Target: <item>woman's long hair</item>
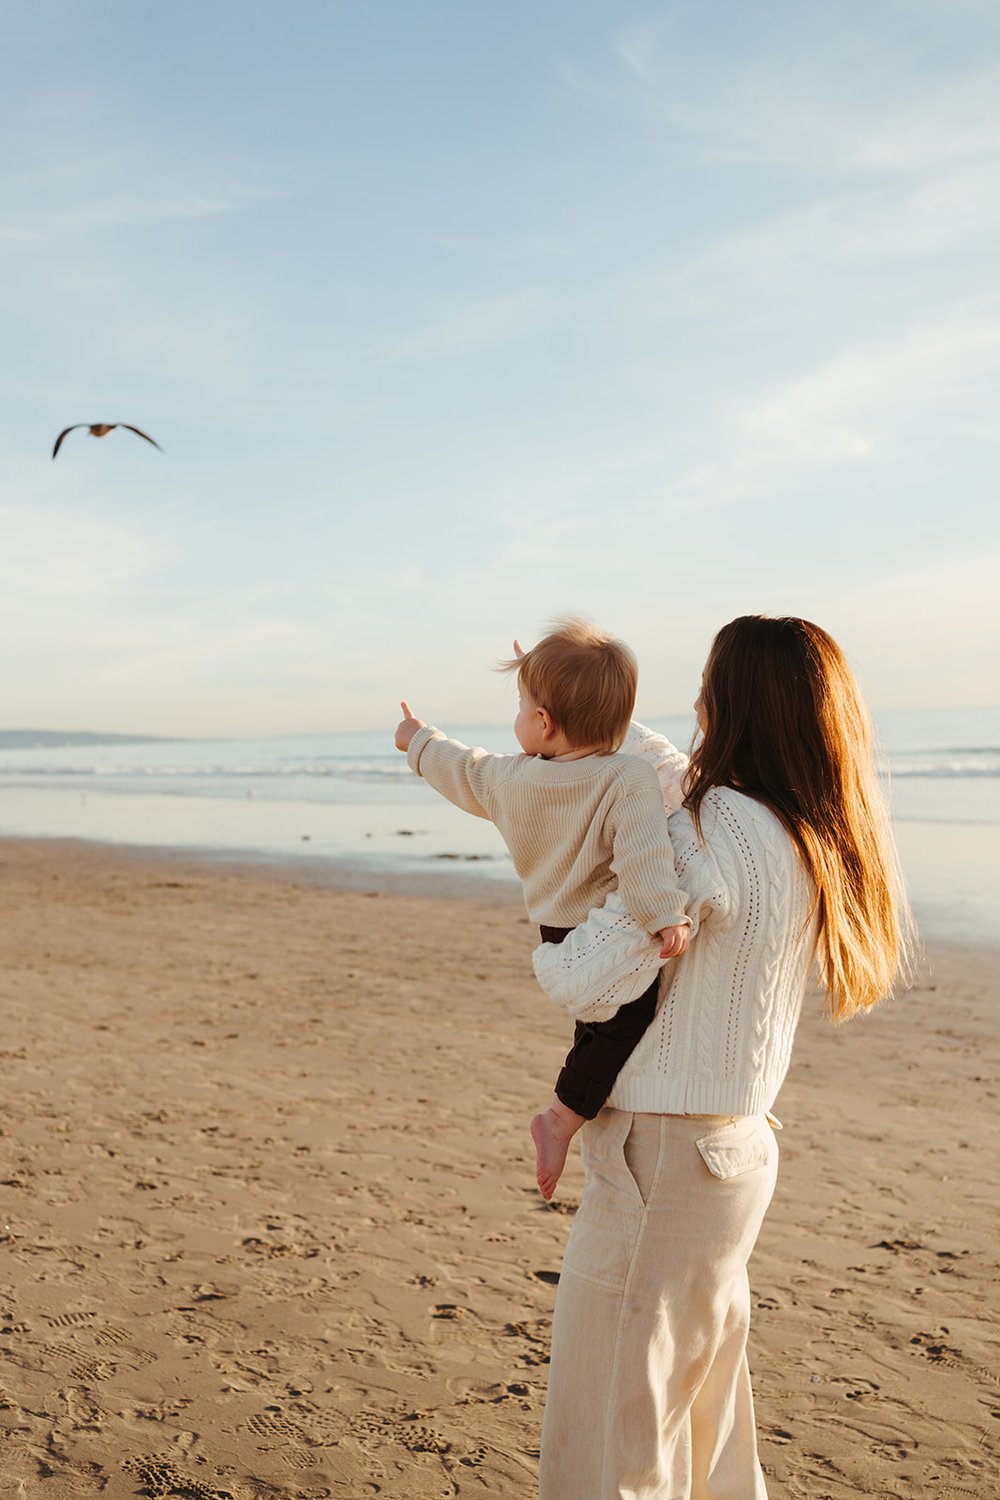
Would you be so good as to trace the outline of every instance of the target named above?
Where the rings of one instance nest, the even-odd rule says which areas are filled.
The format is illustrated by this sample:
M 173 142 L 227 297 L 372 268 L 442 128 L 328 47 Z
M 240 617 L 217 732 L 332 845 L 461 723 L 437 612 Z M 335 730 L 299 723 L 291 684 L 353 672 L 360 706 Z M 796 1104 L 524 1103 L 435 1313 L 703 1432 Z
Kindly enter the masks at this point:
M 700 835 L 702 802 L 712 786 L 731 786 L 770 807 L 795 840 L 814 883 L 820 976 L 834 1020 L 840 1020 L 873 1005 L 910 977 L 913 928 L 877 771 L 872 728 L 857 681 L 837 643 L 819 627 L 802 619 L 744 616 L 722 628 L 713 643 L 701 685 L 706 731 L 690 757 L 685 801 Z

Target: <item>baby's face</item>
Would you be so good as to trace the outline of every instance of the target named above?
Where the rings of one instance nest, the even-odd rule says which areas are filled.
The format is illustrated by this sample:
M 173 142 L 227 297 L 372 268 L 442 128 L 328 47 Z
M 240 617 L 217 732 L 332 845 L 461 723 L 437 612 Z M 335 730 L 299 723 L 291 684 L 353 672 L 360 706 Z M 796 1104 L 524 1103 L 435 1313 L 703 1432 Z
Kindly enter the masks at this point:
M 542 753 L 544 746 L 544 723 L 541 709 L 522 691 L 519 698 L 519 710 L 514 722 L 515 735 L 523 751 L 529 755 L 537 755 Z

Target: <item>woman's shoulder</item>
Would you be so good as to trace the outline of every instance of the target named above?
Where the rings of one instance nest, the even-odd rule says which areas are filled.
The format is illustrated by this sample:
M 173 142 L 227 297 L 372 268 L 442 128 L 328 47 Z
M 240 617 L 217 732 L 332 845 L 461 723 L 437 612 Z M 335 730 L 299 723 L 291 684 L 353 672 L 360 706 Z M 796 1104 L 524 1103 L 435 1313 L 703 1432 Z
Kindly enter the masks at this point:
M 685 807 L 670 817 L 671 831 L 690 830 L 690 836 L 717 853 L 724 846 L 750 855 L 754 849 L 765 845 L 772 853 L 785 852 L 793 858 L 796 852 L 794 841 L 780 818 L 767 805 L 747 794 L 729 786 L 714 786 L 706 793 L 700 808 L 700 838 L 692 815 Z
M 702 887 L 707 881 L 725 892 L 729 926 L 738 925 L 765 907 L 775 913 L 809 904 L 810 881 L 797 846 L 782 821 L 764 803 L 734 788 L 712 787 L 703 800 L 700 811 L 701 837 L 687 808 L 670 817 L 670 833 L 682 885 Z

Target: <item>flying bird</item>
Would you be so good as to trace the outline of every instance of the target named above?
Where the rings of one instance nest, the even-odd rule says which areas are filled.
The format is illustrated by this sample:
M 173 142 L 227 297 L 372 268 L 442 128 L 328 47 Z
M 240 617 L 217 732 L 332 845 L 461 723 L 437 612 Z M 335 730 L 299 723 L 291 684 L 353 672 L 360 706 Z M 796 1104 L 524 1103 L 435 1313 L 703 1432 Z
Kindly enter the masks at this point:
M 64 440 L 69 433 L 82 427 L 88 428 L 89 434 L 95 437 L 103 437 L 118 427 L 122 427 L 134 433 L 162 451 L 159 444 L 147 434 L 135 427 L 125 423 L 78 423 L 63 430 L 56 439 L 51 458 L 55 459 Z

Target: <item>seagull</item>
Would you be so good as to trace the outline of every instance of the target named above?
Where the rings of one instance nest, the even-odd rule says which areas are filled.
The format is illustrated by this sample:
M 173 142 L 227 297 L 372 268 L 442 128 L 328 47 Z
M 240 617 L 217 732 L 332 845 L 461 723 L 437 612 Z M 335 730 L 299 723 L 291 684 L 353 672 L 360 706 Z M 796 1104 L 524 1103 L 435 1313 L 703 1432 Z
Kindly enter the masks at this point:
M 56 439 L 51 458 L 55 459 L 66 436 L 71 432 L 81 427 L 87 427 L 90 435 L 102 438 L 119 426 L 131 431 L 162 451 L 159 444 L 147 434 L 135 427 L 125 423 L 78 423 L 63 430 Z

